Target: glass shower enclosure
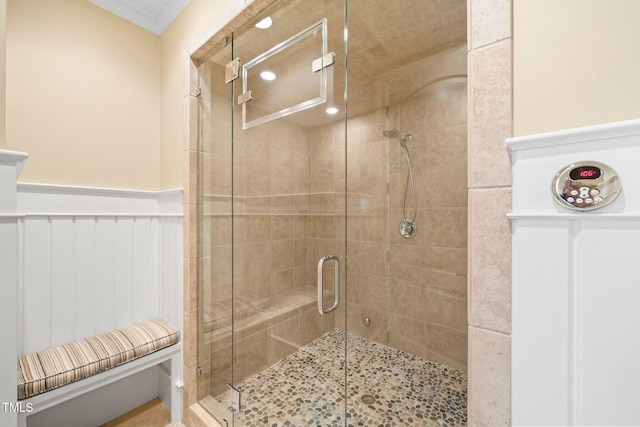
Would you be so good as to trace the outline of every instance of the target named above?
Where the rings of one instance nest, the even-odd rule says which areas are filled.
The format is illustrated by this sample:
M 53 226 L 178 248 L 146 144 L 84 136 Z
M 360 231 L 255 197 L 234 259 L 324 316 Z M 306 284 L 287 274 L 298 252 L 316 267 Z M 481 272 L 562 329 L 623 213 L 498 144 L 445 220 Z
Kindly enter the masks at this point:
M 450 23 L 466 13 L 465 1 L 425 2 L 409 0 L 396 9 L 386 1 L 356 0 L 278 0 L 213 48 L 200 65 L 198 207 L 198 401 L 223 425 L 354 425 L 380 419 L 408 419 L 399 407 L 410 407 L 416 421 L 424 415 L 414 390 L 429 388 L 432 366 L 413 354 L 455 367 L 463 374 L 466 364 L 466 144 L 466 115 L 453 113 L 457 105 L 432 130 L 443 133 L 464 161 L 445 155 L 434 163 L 454 175 L 442 195 L 429 193 L 463 229 L 450 245 L 426 226 L 434 212 L 424 207 L 426 185 L 417 191 L 419 233 L 410 241 L 397 234 L 405 174 L 401 146 L 385 137 L 384 128 L 411 131 L 426 147 L 412 152 L 419 164 L 434 147 L 427 137 L 426 112 L 437 103 L 466 103 L 465 60 L 466 21 L 457 32 Z M 438 12 L 452 15 L 438 18 L 437 25 L 448 25 L 448 32 L 419 50 L 399 40 L 422 40 L 423 21 L 435 26 Z M 427 297 L 434 294 L 456 311 L 455 319 L 434 309 L 428 319 Z M 433 177 L 418 165 L 414 169 L 416 188 Z M 429 345 L 425 341 L 427 332 L 448 337 Z M 407 29 L 386 20 L 403 15 Z M 437 220 L 435 228 L 451 229 L 450 220 Z M 432 243 L 436 258 L 422 257 Z M 390 385 L 392 392 L 381 390 L 381 382 Z M 451 266 L 445 260 L 457 258 Z
M 335 132 L 330 135 L 315 135 L 309 130 L 327 122 L 344 121 L 344 66 L 343 13 L 337 2 L 326 2 L 323 8 L 314 7 L 313 13 L 300 5 L 275 5 L 230 36 L 225 47 L 215 52 L 201 68 L 202 87 L 207 89 L 201 93 L 203 161 L 200 224 L 207 239 L 200 246 L 208 256 L 201 257 L 201 273 L 207 276 L 210 286 L 201 286 L 200 356 L 208 368 L 203 394 L 218 417 L 239 425 L 238 410 L 258 394 L 250 391 L 252 387 L 277 389 L 286 400 L 286 389 L 278 389 L 283 378 L 260 378 L 240 387 L 236 386 L 322 336 L 346 321 L 345 269 L 346 231 L 346 146 L 344 133 Z M 297 388 L 294 399 L 300 413 L 315 411 L 319 398 L 327 402 L 326 422 L 341 424 L 345 418 L 345 361 L 339 354 L 314 372 L 320 386 L 308 390 L 322 397 L 307 395 Z M 332 338 L 331 349 L 345 349 L 343 334 Z M 328 107 L 338 108 L 338 112 L 327 116 Z M 251 412 L 242 418 L 253 419 Z

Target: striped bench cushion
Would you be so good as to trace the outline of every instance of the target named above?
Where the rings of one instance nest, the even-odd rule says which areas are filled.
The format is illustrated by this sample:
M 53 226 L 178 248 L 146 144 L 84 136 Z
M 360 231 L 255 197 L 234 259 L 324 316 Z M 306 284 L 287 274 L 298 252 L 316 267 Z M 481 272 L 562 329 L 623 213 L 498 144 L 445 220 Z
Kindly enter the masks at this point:
M 17 366 L 18 382 L 18 398 L 22 399 L 39 394 L 111 368 L 159 350 L 177 343 L 179 339 L 177 330 L 163 320 L 157 319 L 144 322 L 95 336 L 25 355 L 19 357 Z

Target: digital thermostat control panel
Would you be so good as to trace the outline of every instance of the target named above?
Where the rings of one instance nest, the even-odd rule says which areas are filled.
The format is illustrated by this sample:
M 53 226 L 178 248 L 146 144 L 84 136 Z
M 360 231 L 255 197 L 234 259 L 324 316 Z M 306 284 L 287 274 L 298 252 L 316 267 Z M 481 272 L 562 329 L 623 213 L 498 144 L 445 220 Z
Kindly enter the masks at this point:
M 591 161 L 582 161 L 570 164 L 558 172 L 553 180 L 552 191 L 555 200 L 561 205 L 570 209 L 585 211 L 603 207 L 614 201 L 619 194 L 621 189 L 620 181 L 615 171 L 610 167 L 602 163 Z

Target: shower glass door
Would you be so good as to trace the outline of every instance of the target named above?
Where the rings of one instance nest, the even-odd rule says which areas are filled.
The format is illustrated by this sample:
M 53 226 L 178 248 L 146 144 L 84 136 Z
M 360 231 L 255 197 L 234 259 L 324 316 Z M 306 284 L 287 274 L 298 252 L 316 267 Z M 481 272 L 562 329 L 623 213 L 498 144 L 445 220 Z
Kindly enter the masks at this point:
M 198 91 L 200 158 L 198 293 L 198 401 L 224 425 L 243 426 L 327 426 L 409 424 L 466 425 L 467 295 L 467 175 L 466 0 L 408 1 L 366 0 L 279 0 L 234 32 L 202 59 L 200 70 L 202 91 Z M 408 219 L 418 233 L 405 233 Z M 348 71 L 348 115 L 346 111 L 346 67 Z M 346 62 L 348 13 L 348 68 Z
M 232 121 L 232 280 L 231 297 L 232 319 L 231 377 L 228 398 L 234 425 L 306 425 L 314 420 L 326 425 L 346 425 L 345 361 L 346 285 L 346 150 L 344 128 L 344 22 L 342 1 L 310 2 L 309 1 L 278 2 L 232 35 L 230 74 Z M 332 116 L 326 112 L 329 106 L 339 109 Z

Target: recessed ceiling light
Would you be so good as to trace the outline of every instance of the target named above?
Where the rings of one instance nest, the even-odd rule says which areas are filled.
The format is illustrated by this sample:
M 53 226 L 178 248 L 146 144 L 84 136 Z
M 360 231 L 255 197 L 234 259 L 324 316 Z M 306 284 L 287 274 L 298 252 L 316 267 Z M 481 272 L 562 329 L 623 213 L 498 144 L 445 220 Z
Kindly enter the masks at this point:
M 256 24 L 255 25 L 256 28 L 262 29 L 266 29 L 272 26 L 273 21 L 272 20 L 270 17 L 267 17 L 263 19 Z
M 270 71 L 263 71 L 260 73 L 260 77 L 265 80 L 270 81 L 275 80 L 276 78 L 276 74 Z
M 335 107 L 330 107 L 326 109 L 326 113 L 332 115 L 338 113 L 339 109 Z

